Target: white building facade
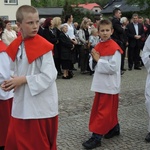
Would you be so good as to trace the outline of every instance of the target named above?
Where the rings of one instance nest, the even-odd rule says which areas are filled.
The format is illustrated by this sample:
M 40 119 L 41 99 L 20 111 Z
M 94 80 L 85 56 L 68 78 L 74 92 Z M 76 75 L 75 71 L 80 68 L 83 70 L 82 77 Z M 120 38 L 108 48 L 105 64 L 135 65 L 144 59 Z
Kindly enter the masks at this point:
M 6 20 L 6 19 L 11 21 L 14 22 L 15 22 L 16 18 L 16 10 L 22 5 L 31 5 L 31 0 L 0 0 L 0 18 L 1 18 L 5 20 Z

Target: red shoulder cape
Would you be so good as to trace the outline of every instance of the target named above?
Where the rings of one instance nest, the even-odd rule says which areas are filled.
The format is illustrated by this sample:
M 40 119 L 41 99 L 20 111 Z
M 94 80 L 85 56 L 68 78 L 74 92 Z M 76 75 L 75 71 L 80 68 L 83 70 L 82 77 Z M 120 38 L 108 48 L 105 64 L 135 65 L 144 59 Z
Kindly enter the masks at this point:
M 31 64 L 34 60 L 52 50 L 53 50 L 53 44 L 52 44 L 42 37 L 37 34 L 35 37 L 29 38 L 24 40 L 24 44 L 27 57 L 29 64 Z M 12 60 L 13 61 L 15 61 L 16 56 L 18 51 L 18 49 L 22 41 L 23 41 L 22 36 L 20 36 L 12 42 L 7 48 L 6 51 Z
M 4 52 L 5 51 L 7 47 L 4 43 L 4 42 L 0 40 L 0 52 Z
M 95 50 L 99 52 L 100 56 L 109 56 L 114 55 L 117 50 L 122 54 L 123 52 L 119 45 L 113 40 L 111 38 L 110 40 L 103 42 L 98 43 L 94 48 Z

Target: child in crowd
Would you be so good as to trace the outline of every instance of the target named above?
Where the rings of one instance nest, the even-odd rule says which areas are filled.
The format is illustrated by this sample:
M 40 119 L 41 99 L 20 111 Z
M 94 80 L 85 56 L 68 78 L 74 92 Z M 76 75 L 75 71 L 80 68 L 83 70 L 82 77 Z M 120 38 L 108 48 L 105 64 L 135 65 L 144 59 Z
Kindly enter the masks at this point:
M 13 91 L 7 92 L 3 91 L 0 87 L 0 150 L 4 150 L 6 138 L 9 124 L 11 115 L 12 99 L 13 95 Z M 5 50 L 6 50 L 7 47 L 6 46 L 2 41 L 1 38 L 4 28 L 4 24 L 3 20 L 0 19 L 0 85 L 6 80 L 10 78 L 10 73 L 11 75 L 10 68 L 10 60 Z
M 110 38 L 113 31 L 112 27 L 112 23 L 108 20 L 101 20 L 98 27 L 100 38 L 101 36 L 100 42 L 93 48 L 91 53 L 92 57 L 90 59 L 90 68 L 95 70 L 95 71 L 91 88 L 91 90 L 95 92 L 95 96 L 90 118 L 89 125 L 89 129 L 92 133 L 92 134 L 91 138 L 82 144 L 85 148 L 90 149 L 97 148 L 95 147 L 101 146 L 101 140 L 103 136 L 106 138 L 111 138 L 116 135 L 120 135 L 120 130 L 118 122 L 118 103 L 119 99 L 120 83 L 120 73 L 121 57 L 122 49 Z M 93 60 L 97 63 L 93 69 Z
M 91 50 L 98 44 L 100 39 L 99 38 L 98 33 L 98 29 L 97 28 L 93 28 L 91 31 L 91 35 L 89 37 L 90 50 Z
M 149 45 L 150 41 L 150 37 L 149 35 L 145 43 L 142 54 L 142 60 L 144 64 L 144 65 L 146 68 L 148 73 L 146 83 L 145 90 L 145 94 L 146 102 L 145 102 L 149 117 L 148 133 L 146 136 L 145 141 L 150 142 L 150 43 Z
M 100 39 L 98 35 L 98 29 L 97 28 L 93 28 L 91 31 L 91 35 L 89 37 L 89 45 L 90 49 L 89 58 L 91 55 L 91 50 L 98 44 Z M 93 72 L 90 68 L 90 74 L 91 76 L 94 72 L 94 70 Z
M 33 150 L 57 150 L 56 139 L 57 141 L 58 119 L 58 99 L 56 83 L 57 72 L 54 64 L 52 51 L 53 45 L 45 39 L 37 34 L 39 27 L 39 16 L 38 11 L 33 7 L 28 5 L 24 5 L 19 7 L 16 13 L 16 18 L 18 26 L 21 32 L 21 36 L 20 36 L 12 42 L 6 50 L 12 61 L 12 65 L 11 67 L 14 72 L 14 74 L 11 79 L 5 80 L 1 86 L 4 91 L 14 90 L 14 96 L 12 110 L 12 116 L 9 127 L 6 141 L 6 145 L 5 150 L 26 150 L 24 149 Z

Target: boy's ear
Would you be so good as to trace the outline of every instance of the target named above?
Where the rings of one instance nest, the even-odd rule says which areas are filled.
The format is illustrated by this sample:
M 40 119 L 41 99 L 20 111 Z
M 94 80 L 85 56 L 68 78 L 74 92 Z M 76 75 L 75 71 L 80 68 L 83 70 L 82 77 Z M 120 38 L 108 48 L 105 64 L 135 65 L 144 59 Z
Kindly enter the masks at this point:
M 111 35 L 113 34 L 114 30 L 113 28 L 111 31 L 112 32 Z

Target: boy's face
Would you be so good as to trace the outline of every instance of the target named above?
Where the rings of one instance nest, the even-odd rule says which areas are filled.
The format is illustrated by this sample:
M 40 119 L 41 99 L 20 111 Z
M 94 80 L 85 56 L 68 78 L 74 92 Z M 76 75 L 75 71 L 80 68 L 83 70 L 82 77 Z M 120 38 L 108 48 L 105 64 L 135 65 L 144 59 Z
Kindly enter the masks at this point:
M 23 15 L 24 17 L 21 23 L 18 23 L 18 25 L 22 34 L 23 38 L 23 39 L 31 37 L 33 37 L 37 34 L 39 27 L 39 17 L 38 13 L 24 13 Z
M 111 36 L 113 32 L 113 30 L 111 26 L 112 25 L 100 25 L 99 32 L 99 34 L 102 40 L 104 41 L 108 40 Z

